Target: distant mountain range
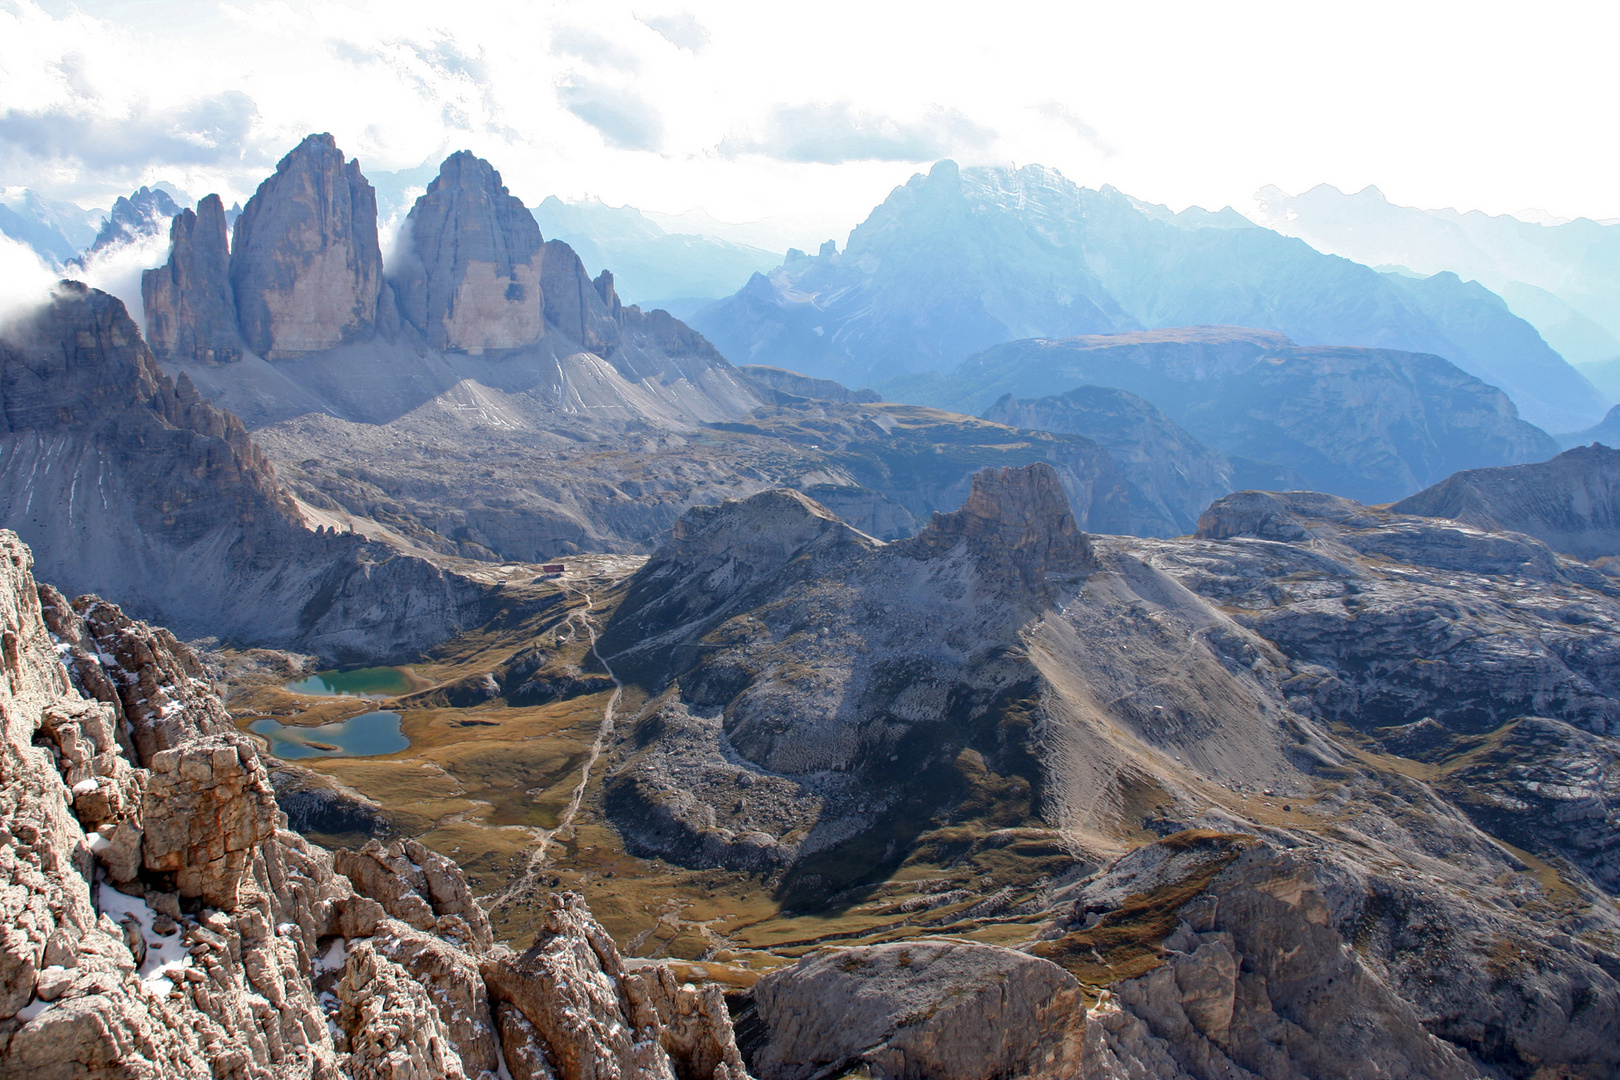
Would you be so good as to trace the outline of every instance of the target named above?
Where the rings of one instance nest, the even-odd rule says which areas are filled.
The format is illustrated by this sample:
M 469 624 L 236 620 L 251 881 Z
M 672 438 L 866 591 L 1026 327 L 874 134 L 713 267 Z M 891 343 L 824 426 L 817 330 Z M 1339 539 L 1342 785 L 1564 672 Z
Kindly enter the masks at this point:
M 1094 416 L 1076 426 L 1071 387 L 1111 387 L 1149 400 L 1194 439 L 1213 450 L 1252 462 L 1227 475 L 1222 482 L 1237 486 L 1304 487 L 1373 503 L 1402 498 L 1461 469 L 1541 461 L 1556 453 L 1559 445 L 1546 433 L 1516 417 L 1506 395 L 1437 356 L 1389 350 L 1297 345 L 1279 334 L 1229 327 L 1193 327 L 1169 330 L 1016 341 L 982 351 L 948 375 L 922 374 L 888 384 L 893 397 L 985 416 L 1017 426 L 1084 434 L 1108 446 L 1107 424 Z M 1298 477 L 1257 477 L 1253 461 L 1288 465 Z M 1168 446 L 1185 440 L 1159 434 L 1149 442 Z
M 1551 224 L 1476 211 L 1424 210 L 1392 204 L 1376 186 L 1349 195 L 1326 183 L 1297 196 L 1271 186 L 1256 193 L 1260 221 L 1278 232 L 1303 239 L 1318 249 L 1372 265 L 1398 265 L 1424 275 L 1447 270 L 1478 281 L 1501 295 L 1518 315 L 1533 323 L 1547 341 L 1573 364 L 1582 365 L 1620 358 L 1620 223 L 1581 219 Z
M 570 243 L 591 272 L 612 267 L 618 291 L 626 302 L 665 308 L 679 318 L 742 287 L 753 274 L 771 270 L 782 262 L 782 254 L 708 235 L 669 232 L 633 206 L 611 207 L 596 198 L 570 203 L 550 195 L 531 211 L 544 235 Z
M 1109 188 L 1085 190 L 1047 167 L 961 169 L 945 160 L 893 192 L 851 235 L 846 250 L 792 258 L 768 274 L 758 275 L 735 295 L 692 316 L 691 322 L 735 362 L 777 365 L 854 385 L 876 385 L 905 374 L 946 371 L 980 350 L 1006 341 L 1212 324 L 1278 331 L 1299 344 L 1384 348 L 1438 355 L 1509 393 L 1527 420 L 1558 431 L 1585 426 L 1602 417 L 1607 400 L 1486 288 L 1445 273 L 1420 280 L 1375 270 L 1256 225 L 1232 210 L 1171 212 Z

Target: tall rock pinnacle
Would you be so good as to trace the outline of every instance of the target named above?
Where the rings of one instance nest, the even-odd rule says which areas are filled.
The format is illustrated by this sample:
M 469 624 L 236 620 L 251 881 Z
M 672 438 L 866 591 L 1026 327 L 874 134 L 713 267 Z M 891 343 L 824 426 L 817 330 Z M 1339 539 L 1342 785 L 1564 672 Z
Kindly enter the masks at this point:
M 225 211 L 218 195 L 210 194 L 200 202 L 195 212 L 187 208 L 174 217 L 171 229 L 171 254 L 165 266 L 142 273 L 142 295 L 149 343 L 157 354 L 175 359 L 226 362 L 241 358 L 235 303 L 231 287 Z
M 248 346 L 269 360 L 321 350 L 368 338 L 374 331 L 382 282 L 382 263 L 377 233 L 375 192 L 360 172 L 358 160 L 346 162 L 330 133 L 309 136 L 280 162 L 274 175 L 262 183 L 236 222 L 230 269 L 241 333 Z
M 1093 562 L 1092 544 L 1076 523 L 1058 473 L 1048 463 L 1038 462 L 1021 468 L 985 469 L 974 475 L 969 497 L 960 509 L 949 513 L 936 513 L 929 524 L 910 543 L 920 551 L 945 551 L 963 542 L 983 560 L 987 569 L 1020 578 L 1030 587 L 1039 584 L 1048 573 L 1071 574 L 1086 570 Z
M 539 339 L 545 332 L 541 276 L 542 237 L 536 222 L 520 200 L 510 194 L 491 164 L 465 150 L 451 155 L 409 214 L 410 244 L 416 259 L 401 272 L 397 284 L 403 315 L 424 333 L 436 349 L 474 352 L 521 347 Z

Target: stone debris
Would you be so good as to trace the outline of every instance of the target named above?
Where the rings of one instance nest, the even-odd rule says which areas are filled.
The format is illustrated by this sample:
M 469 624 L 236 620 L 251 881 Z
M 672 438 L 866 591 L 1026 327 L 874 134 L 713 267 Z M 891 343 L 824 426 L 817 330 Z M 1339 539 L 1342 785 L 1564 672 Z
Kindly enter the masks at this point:
M 550 1063 L 619 1062 L 617 1074 L 559 1074 L 739 1080 L 746 1074 L 719 991 L 681 988 L 662 967 L 626 973 L 614 945 L 577 897 L 558 898 L 548 929 L 549 949 L 591 977 L 595 994 L 567 999 L 601 1015 L 538 1019 L 508 1004 L 564 991 L 508 963 L 457 865 L 411 840 L 334 855 L 287 830 L 256 747 L 236 733 L 189 647 L 92 597 L 69 603 L 31 578 L 32 555 L 13 533 L 0 532 L 0 1076 L 60 1080 L 90 1075 L 145 1080 L 341 1080 L 458 1080 L 499 1075 L 552 1077 Z

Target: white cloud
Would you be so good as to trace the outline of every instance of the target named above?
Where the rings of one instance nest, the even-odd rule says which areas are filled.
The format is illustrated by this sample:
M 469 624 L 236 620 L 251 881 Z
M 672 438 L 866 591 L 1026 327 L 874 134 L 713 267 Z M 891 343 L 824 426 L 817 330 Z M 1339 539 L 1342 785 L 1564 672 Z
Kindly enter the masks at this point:
M 995 10 L 826 0 L 811 9 L 736 0 L 635 0 L 569 0 L 543 5 L 442 4 L 442 0 L 170 0 L 162 5 L 97 0 L 0 0 L 0 183 L 103 207 L 136 185 L 166 178 L 188 191 L 245 199 L 280 155 L 311 131 L 330 131 L 367 172 L 409 170 L 464 146 L 491 160 L 524 201 L 590 195 L 674 214 L 700 207 L 725 220 L 793 219 L 805 245 L 845 231 L 936 150 L 966 161 L 1043 162 L 1088 185 L 1107 184 L 1169 206 L 1241 204 L 1264 183 L 1299 191 L 1324 180 L 1350 191 L 1376 181 L 1396 202 L 1513 211 L 1530 204 L 1561 216 L 1620 217 L 1620 143 L 1600 134 L 1616 125 L 1609 52 L 1620 33 L 1620 7 L 1548 1 L 1533 20 L 1502 6 L 1368 0 L 1351 20 L 1325 8 L 1268 20 L 1231 1 L 1049 4 L 1023 19 Z
M 577 76 L 559 89 L 559 99 L 568 111 L 598 131 L 608 146 L 626 150 L 655 151 L 661 148 L 664 130 L 663 119 L 657 108 L 632 90 Z
M 916 118 L 904 120 L 862 109 L 847 101 L 830 103 L 811 103 L 775 106 L 756 130 L 729 136 L 719 145 L 723 154 L 753 153 L 797 163 L 839 164 L 852 161 L 928 162 L 965 151 L 983 151 L 994 141 L 994 133 L 953 109 L 934 106 Z
M 30 247 L 0 234 L 0 334 L 14 322 L 45 302 L 59 277 Z
M 700 53 L 708 47 L 711 40 L 708 30 L 688 11 L 670 15 L 638 16 L 639 20 L 672 44 L 694 54 Z

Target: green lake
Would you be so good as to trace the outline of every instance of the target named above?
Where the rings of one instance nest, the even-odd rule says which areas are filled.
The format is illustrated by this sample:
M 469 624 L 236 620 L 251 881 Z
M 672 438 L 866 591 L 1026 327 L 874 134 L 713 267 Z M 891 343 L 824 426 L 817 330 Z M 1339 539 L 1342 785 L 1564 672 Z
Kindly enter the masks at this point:
M 401 733 L 401 715 L 390 711 L 375 711 L 337 722 L 313 727 L 284 725 L 271 718 L 262 718 L 249 725 L 249 730 L 269 740 L 271 754 L 286 761 L 312 757 L 375 756 L 397 752 L 408 747 L 411 741 Z
M 327 670 L 286 684 L 286 689 L 294 693 L 323 696 L 390 697 L 410 692 L 411 683 L 406 669 L 398 667 L 371 667 L 346 670 Z

